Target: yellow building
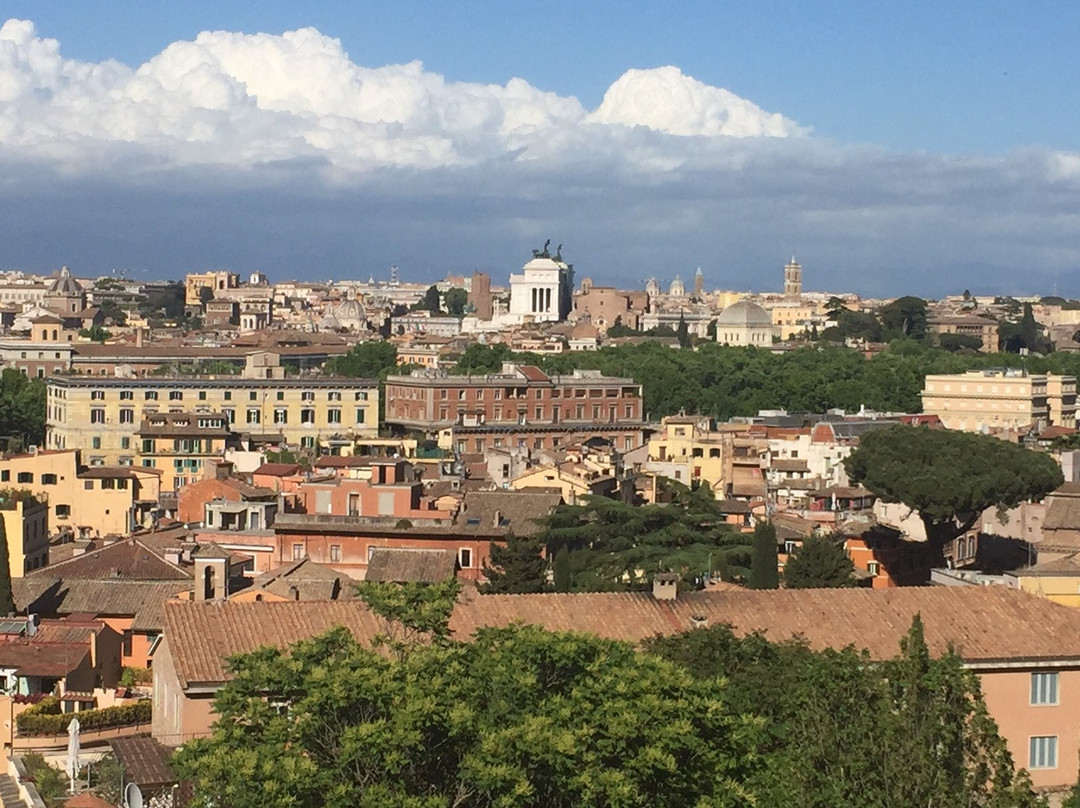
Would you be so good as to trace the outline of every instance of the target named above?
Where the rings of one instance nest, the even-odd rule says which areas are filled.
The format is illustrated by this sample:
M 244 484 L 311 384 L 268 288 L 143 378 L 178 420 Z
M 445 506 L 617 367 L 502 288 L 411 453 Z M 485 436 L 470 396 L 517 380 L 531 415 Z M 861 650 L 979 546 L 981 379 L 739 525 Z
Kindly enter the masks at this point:
M 559 489 L 563 502 L 576 505 L 589 495 L 613 496 L 618 487 L 616 479 L 609 474 L 605 474 L 582 463 L 570 461 L 560 464 L 549 464 L 531 468 L 508 483 L 513 490 L 541 489 L 550 490 Z
M 80 468 L 79 453 L 75 450 L 60 451 L 37 451 L 0 458 L 0 488 L 12 485 L 29 491 L 48 503 L 49 524 L 54 532 L 68 531 L 75 537 L 103 536 L 111 534 L 126 535 L 137 527 L 150 525 L 160 492 L 159 471 L 135 467 L 108 467 Z
M 239 285 L 239 280 L 237 274 L 226 271 L 211 271 L 203 273 L 190 273 L 185 276 L 185 303 L 190 306 L 198 306 L 202 304 L 203 289 L 210 290 L 210 300 L 220 292 L 230 289 L 236 289 Z
M 81 448 L 89 465 L 133 465 L 138 460 L 151 468 L 161 468 L 155 456 L 140 459 L 142 426 L 147 419 L 164 414 L 188 413 L 197 422 L 223 416 L 231 433 L 255 443 L 314 449 L 320 439 L 332 436 L 351 438 L 378 436 L 378 385 L 376 380 L 318 376 L 287 378 L 274 353 L 259 352 L 249 355 L 244 373 L 238 376 L 126 377 L 57 376 L 47 379 L 47 449 Z M 146 454 L 157 455 L 157 446 Z
M 1017 369 L 972 370 L 962 374 L 927 375 L 922 393 L 923 412 L 939 416 L 946 428 L 975 432 L 992 429 L 1013 429 L 1039 423 L 1075 427 L 1076 397 L 1076 380 L 1073 376 L 1032 375 Z
M 1005 573 L 1006 584 L 1032 594 L 1043 597 L 1065 606 L 1076 607 L 1080 606 L 1080 559 L 1076 553 L 1061 558 L 1037 564 L 1031 567 Z
M 3 521 L 9 556 L 9 570 L 12 578 L 22 577 L 26 573 L 44 566 L 48 563 L 48 517 L 49 507 L 44 497 L 37 497 L 29 490 L 5 488 L 0 490 L 0 517 Z
M 769 307 L 772 322 L 781 340 L 785 341 L 807 334 L 815 326 L 823 330 L 825 322 L 825 317 L 817 314 L 815 307 L 811 305 L 786 303 Z
M 644 469 L 688 485 L 700 483 L 708 484 L 721 497 L 732 478 L 732 441 L 735 436 L 746 432 L 750 428 L 744 424 L 724 424 L 714 430 L 708 417 L 679 415 L 664 417 L 661 422 L 661 430 L 648 442 L 648 460 Z

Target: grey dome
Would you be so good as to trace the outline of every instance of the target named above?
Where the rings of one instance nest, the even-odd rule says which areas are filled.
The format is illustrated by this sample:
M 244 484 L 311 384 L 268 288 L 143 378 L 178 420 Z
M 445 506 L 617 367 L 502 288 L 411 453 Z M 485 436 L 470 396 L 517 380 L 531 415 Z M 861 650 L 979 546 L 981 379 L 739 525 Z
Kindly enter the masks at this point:
M 47 294 L 57 296 L 78 296 L 83 294 L 83 288 L 79 282 L 72 276 L 69 268 L 65 266 L 61 268 L 59 277 L 48 287 Z
M 768 311 L 758 304 L 743 299 L 725 308 L 717 318 L 717 326 L 772 326 L 772 318 Z

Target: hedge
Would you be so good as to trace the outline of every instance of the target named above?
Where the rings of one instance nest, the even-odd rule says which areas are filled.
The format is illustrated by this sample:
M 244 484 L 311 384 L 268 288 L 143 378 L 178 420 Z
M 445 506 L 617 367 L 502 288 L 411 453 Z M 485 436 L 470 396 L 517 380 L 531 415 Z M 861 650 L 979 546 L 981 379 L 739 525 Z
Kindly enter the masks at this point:
M 66 733 L 68 725 L 73 717 L 78 717 L 81 731 L 97 730 L 150 723 L 152 715 L 152 704 L 150 700 L 143 700 L 133 704 L 116 706 L 107 708 L 86 710 L 76 713 L 56 714 L 44 713 L 35 707 L 27 710 L 15 717 L 19 735 L 56 735 Z

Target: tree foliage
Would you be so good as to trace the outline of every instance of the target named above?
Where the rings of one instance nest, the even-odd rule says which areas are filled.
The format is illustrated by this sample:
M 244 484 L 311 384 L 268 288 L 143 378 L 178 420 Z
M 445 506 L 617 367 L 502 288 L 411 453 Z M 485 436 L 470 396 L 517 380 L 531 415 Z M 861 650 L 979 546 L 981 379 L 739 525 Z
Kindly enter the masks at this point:
M 753 537 L 750 575 L 748 584 L 750 589 L 777 589 L 779 585 L 778 556 L 778 550 L 776 530 L 772 523 L 767 521 L 761 521 L 755 527 Z
M 1011 508 L 1025 501 L 1040 499 L 1063 483 L 1061 470 L 1051 457 L 993 437 L 955 431 L 896 425 L 864 434 L 857 449 L 843 462 L 851 480 L 864 486 L 886 502 L 903 503 L 918 513 L 926 529 L 928 539 L 939 551 L 948 542 L 970 529 L 984 510 L 993 507 Z
M 361 646 L 342 628 L 284 650 L 267 648 L 231 660 L 234 677 L 215 697 L 218 718 L 211 737 L 186 743 L 174 758 L 179 776 L 193 780 L 196 806 L 242 808 L 447 808 L 451 806 L 563 808 L 585 805 L 673 808 L 751 804 L 744 786 L 755 767 L 754 749 L 759 723 L 726 709 L 723 684 L 714 678 L 696 677 L 671 662 L 635 651 L 631 645 L 582 635 L 547 633 L 533 626 L 480 630 L 472 643 L 420 647 L 403 659 L 387 658 Z
M 452 316 L 459 317 L 464 315 L 468 299 L 468 294 L 465 289 L 455 287 L 448 290 L 445 294 L 444 298 L 447 312 Z
M 29 378 L 18 370 L 7 368 L 0 372 L 0 437 L 7 439 L 10 448 L 24 447 L 33 444 L 41 445 L 45 439 L 46 387 L 44 380 L 35 378 Z
M 676 493 L 672 503 L 636 506 L 600 497 L 589 497 L 581 504 L 559 506 L 546 521 L 537 537 L 546 547 L 548 558 L 554 558 L 565 549 L 569 551 L 568 561 L 573 591 L 608 591 L 646 585 L 658 571 L 677 571 L 687 583 L 693 584 L 704 578 L 711 568 L 723 578 L 745 577 L 749 563 L 749 537 L 728 525 L 709 489 L 692 490 L 676 483 Z
M 784 580 L 786 588 L 842 588 L 852 586 L 854 582 L 852 576 L 854 565 L 841 544 L 832 538 L 812 536 L 803 541 L 802 545 L 788 560 L 784 568 Z
M 489 554 L 491 565 L 483 570 L 488 580 L 481 588 L 482 592 L 495 594 L 520 594 L 541 592 L 547 590 L 546 579 L 547 562 L 543 557 L 543 544 L 533 537 L 518 537 L 513 534 L 508 534 L 503 542 L 491 542 Z
M 323 366 L 326 374 L 355 378 L 373 378 L 382 380 L 397 368 L 397 349 L 393 344 L 383 341 L 363 341 L 354 345 L 343 355 L 332 358 Z
M 397 657 L 403 657 L 422 645 L 445 643 L 449 638 L 449 620 L 461 587 L 456 578 L 446 582 L 433 584 L 417 583 L 361 582 L 357 587 L 357 594 L 382 621 L 383 630 L 377 640 L 378 645 L 388 647 Z
M 811 652 L 803 642 L 770 643 L 758 634 L 739 639 L 724 625 L 651 641 L 647 649 L 686 668 L 698 677 L 724 677 L 731 709 L 757 713 L 766 720 L 762 767 L 747 783 L 761 805 L 796 805 L 818 808 L 929 806 L 936 808 L 1032 808 L 1044 804 L 1033 795 L 1026 773 L 1018 772 L 982 700 L 978 680 L 953 653 L 932 660 L 924 642 L 921 621 L 916 617 L 897 657 L 873 665 L 867 655 L 854 650 Z
M 0 518 L 0 615 L 6 615 L 15 613 L 15 607 L 10 566 L 10 549 L 4 520 Z

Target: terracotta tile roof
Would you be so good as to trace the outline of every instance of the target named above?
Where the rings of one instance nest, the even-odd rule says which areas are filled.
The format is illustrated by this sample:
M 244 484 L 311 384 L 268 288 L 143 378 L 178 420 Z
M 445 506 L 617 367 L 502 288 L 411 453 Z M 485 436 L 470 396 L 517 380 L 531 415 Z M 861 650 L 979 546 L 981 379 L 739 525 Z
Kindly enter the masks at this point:
M 292 601 L 253 603 L 177 601 L 165 605 L 165 636 L 175 662 L 177 675 L 183 687 L 199 684 L 215 685 L 229 679 L 224 666 L 226 658 L 238 653 L 250 652 L 264 646 L 283 647 L 326 631 L 335 626 L 345 626 L 362 642 L 368 643 L 384 629 L 381 622 L 359 601 L 300 602 Z
M 1043 526 L 1044 530 L 1080 530 L 1080 483 L 1065 483 L 1049 495 Z
M 413 582 L 432 583 L 445 581 L 455 577 L 457 558 L 455 550 L 391 548 L 373 548 L 365 576 L 365 581 L 390 582 Z
M 282 463 L 268 463 L 261 464 L 252 474 L 256 475 L 280 477 L 292 476 L 300 473 L 302 467 L 298 464 Z
M 135 783 L 141 787 L 166 785 L 174 783 L 177 779 L 170 762 L 171 751 L 149 736 L 150 735 L 112 739 L 110 744 L 117 759 L 121 762 L 126 780 Z
M 146 581 L 180 580 L 191 580 L 191 573 L 167 561 L 159 554 L 159 550 L 140 540 L 132 538 L 112 543 L 101 548 L 28 573 L 27 578 L 57 578 L 94 580 L 109 579 L 120 579 Z
M 547 517 L 562 502 L 560 494 L 530 491 L 470 491 L 465 494 L 455 524 L 460 525 L 475 525 L 481 527 L 500 527 L 519 536 L 532 535 L 540 529 L 540 521 Z
M 987 587 L 914 587 L 882 589 L 750 591 L 719 588 L 682 595 L 675 601 L 658 601 L 648 593 L 599 593 L 520 595 L 463 595 L 449 624 L 456 637 L 467 638 L 478 628 L 523 622 L 554 630 L 574 630 L 637 643 L 655 635 L 688 631 L 699 617 L 713 624 L 730 624 L 739 635 L 759 631 L 774 642 L 801 637 L 814 649 L 854 647 L 866 649 L 874 660 L 894 657 L 915 613 L 922 614 L 928 646 L 935 656 L 944 653 L 951 644 L 968 663 L 1080 658 L 1080 612 L 1007 586 Z M 205 603 L 177 601 L 165 605 L 165 633 L 182 686 L 225 682 L 224 658 L 266 645 L 282 647 L 337 625 L 345 626 L 365 644 L 382 629 L 361 601 L 253 603 Z
M 518 370 L 524 377 L 530 381 L 543 382 L 549 381 L 549 376 L 537 367 L 529 365 L 519 365 Z
M 104 623 L 98 621 L 86 622 L 70 622 L 66 620 L 42 620 L 36 631 L 32 636 L 32 643 L 82 644 L 86 645 L 95 633 L 105 627 Z
M 353 597 L 356 583 L 352 578 L 329 567 L 305 559 L 293 561 L 257 576 L 253 580 L 249 588 L 241 591 L 263 590 L 282 597 L 297 598 L 302 601 L 347 599 Z
M 0 668 L 15 669 L 17 674 L 23 676 L 37 676 L 53 678 L 62 678 L 80 665 L 90 652 L 90 643 L 40 643 L 25 641 L 0 643 Z
M 100 797 L 89 793 L 83 793 L 74 796 L 66 800 L 63 804 L 64 808 L 113 808 L 112 804 Z
M 353 455 L 355 456 L 322 456 L 315 461 L 314 468 L 360 468 L 370 466 L 376 458 L 365 456 Z
M 160 630 L 163 623 L 163 602 L 191 589 L 191 583 L 182 581 L 166 582 L 156 581 L 63 579 L 34 576 L 13 579 L 12 586 L 17 610 L 42 615 L 67 615 L 82 612 L 98 615 L 132 616 L 134 630 Z
M 771 461 L 770 468 L 780 471 L 808 471 L 808 462 L 804 459 L 793 459 L 779 458 Z

